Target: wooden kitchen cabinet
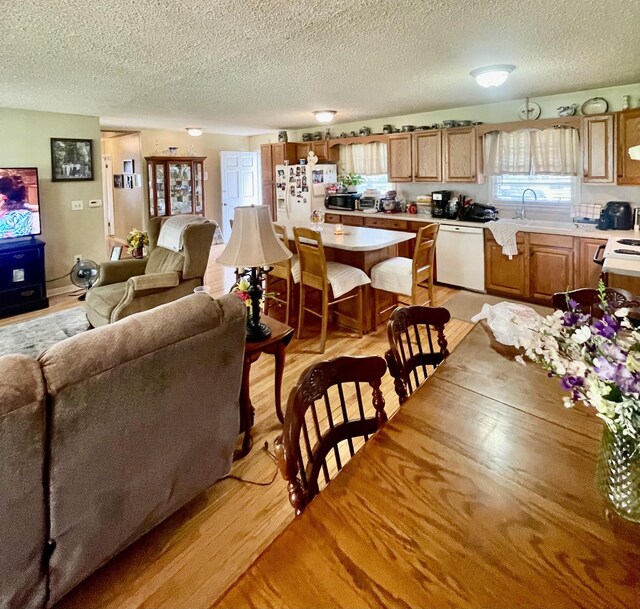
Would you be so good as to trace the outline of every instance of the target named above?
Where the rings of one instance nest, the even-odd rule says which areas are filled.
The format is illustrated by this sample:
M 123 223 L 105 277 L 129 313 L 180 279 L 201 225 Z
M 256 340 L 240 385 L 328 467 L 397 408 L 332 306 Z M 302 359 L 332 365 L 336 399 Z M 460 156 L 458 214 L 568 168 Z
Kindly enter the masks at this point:
M 528 291 L 527 276 L 528 275 L 525 237 L 523 233 L 517 233 L 517 244 L 518 254 L 511 259 L 502 253 L 502 248 L 492 237 L 490 232 L 486 229 L 485 234 L 485 288 L 489 293 L 508 296 L 525 297 Z
M 617 183 L 620 185 L 640 185 L 640 161 L 632 160 L 629 156 L 628 151 L 629 147 L 640 145 L 640 109 L 635 109 L 618 113 L 617 118 L 617 132 L 618 136 L 617 140 L 618 144 L 617 151 Z
M 261 160 L 261 172 L 262 180 L 265 181 L 269 180 L 273 182 L 274 176 L 273 171 L 272 148 L 272 144 L 263 144 L 260 146 Z
M 463 127 L 443 130 L 443 141 L 442 146 L 443 152 L 444 182 L 477 182 L 476 155 L 476 131 L 475 127 Z
M 409 230 L 409 223 L 405 220 L 397 219 L 390 217 L 368 217 L 364 219 L 364 226 L 367 227 L 384 229 L 389 230 L 395 230 L 407 232 L 413 232 Z M 415 239 L 411 239 L 411 240 L 398 244 L 398 251 L 397 255 L 403 257 L 412 258 L 415 245 Z
M 325 213 L 324 220 L 325 223 L 336 224 L 341 223 L 342 219 L 341 215 L 333 213 Z
M 607 239 L 583 238 L 576 238 L 576 253 L 577 259 L 575 283 L 576 288 L 597 288 L 602 270 L 602 266 L 593 262 L 593 258 L 600 245 L 606 245 Z
M 575 262 L 573 237 L 546 234 L 528 233 L 529 249 L 529 292 L 527 296 L 532 300 L 545 304 L 549 304 L 553 293 L 574 289 L 574 270 Z
M 298 162 L 297 151 L 297 143 L 282 142 L 271 144 L 272 166 L 272 179 L 275 179 L 275 166 L 284 164 L 285 159 L 291 164 L 295 164 Z
M 413 133 L 413 178 L 415 182 L 442 182 L 442 132 L 438 130 Z
M 296 162 L 297 164 L 299 159 L 307 159 L 309 153 L 311 149 L 311 145 L 308 141 L 304 143 L 296 143 L 296 156 L 298 160 Z
M 583 116 L 582 122 L 583 166 L 583 183 L 607 183 L 611 184 L 615 182 L 615 172 L 614 157 L 615 153 L 614 138 L 614 115 L 610 114 L 605 115 Z
M 342 215 L 342 223 L 346 226 L 364 226 L 364 218 L 360 216 Z
M 400 133 L 388 135 L 388 181 L 392 183 L 399 182 L 411 182 L 413 178 L 412 155 L 412 133 Z
M 277 218 L 277 212 L 275 202 L 275 183 L 270 180 L 262 180 L 261 188 L 262 196 L 262 204 L 270 207 L 273 219 Z

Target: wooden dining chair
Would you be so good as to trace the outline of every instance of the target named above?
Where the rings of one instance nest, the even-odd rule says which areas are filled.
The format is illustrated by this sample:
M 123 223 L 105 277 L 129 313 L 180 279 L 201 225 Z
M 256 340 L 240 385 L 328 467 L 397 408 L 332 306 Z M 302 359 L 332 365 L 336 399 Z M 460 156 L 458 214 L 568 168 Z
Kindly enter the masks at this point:
M 399 296 L 399 301 L 406 305 L 433 304 L 433 271 L 436 242 L 440 224 L 434 223 L 420 228 L 417 233 L 413 258 L 399 257 L 392 257 L 377 264 L 371 270 L 371 284 L 375 291 L 374 294 L 376 315 L 383 315 L 391 309 L 397 306 L 396 301 L 380 312 L 378 302 L 377 291 L 380 290 L 393 293 Z M 420 288 L 426 288 L 428 292 L 428 301 L 420 302 Z
M 394 379 L 394 386 L 401 405 L 411 395 L 437 366 L 441 364 L 449 354 L 444 328 L 451 318 L 449 311 L 443 307 L 410 306 L 399 307 L 392 313 L 387 326 L 387 334 L 390 347 L 385 356 L 391 374 Z
M 359 337 L 363 336 L 363 286 L 371 282 L 365 271 L 352 266 L 332 261 L 327 262 L 320 232 L 304 228 L 294 227 L 293 231 L 300 264 L 300 290 L 297 338 L 301 339 L 305 312 L 321 318 L 321 330 L 320 353 L 324 353 L 327 335 L 329 308 L 343 302 L 355 299 L 357 310 L 355 320 Z M 307 301 L 309 289 L 321 292 L 321 309 L 320 313 L 308 306 Z M 348 317 L 343 311 L 339 316 Z
M 598 290 L 593 288 L 581 288 L 565 292 L 557 292 L 552 295 L 552 307 L 565 311 L 571 310 L 569 302 L 571 300 L 577 303 L 579 312 L 591 315 L 597 318 L 602 317 L 605 311 L 601 307 L 600 295 Z M 618 288 L 605 288 L 605 297 L 611 309 L 614 310 L 624 307 L 636 308 L 640 306 L 640 302 L 636 301 L 631 293 L 625 290 Z
M 289 325 L 291 310 L 293 306 L 294 289 L 295 285 L 299 280 L 300 273 L 298 256 L 293 254 L 292 258 L 273 264 L 271 269 L 267 275 L 266 282 L 266 291 L 268 295 L 265 300 L 264 313 L 268 314 L 273 302 L 285 307 L 285 324 Z M 286 227 L 273 223 L 275 233 L 282 241 L 285 248 L 291 251 L 290 243 L 287 234 Z M 285 284 L 281 289 L 276 290 L 274 284 Z
M 285 414 L 282 435 L 276 440 L 275 449 L 281 473 L 288 484 L 289 499 L 297 514 L 301 513 L 308 504 L 330 481 L 353 455 L 387 419 L 384 399 L 381 389 L 381 382 L 387 367 L 383 358 L 376 356 L 358 357 L 342 356 L 329 361 L 313 364 L 304 371 L 290 393 Z M 367 399 L 367 384 L 371 392 L 371 401 Z

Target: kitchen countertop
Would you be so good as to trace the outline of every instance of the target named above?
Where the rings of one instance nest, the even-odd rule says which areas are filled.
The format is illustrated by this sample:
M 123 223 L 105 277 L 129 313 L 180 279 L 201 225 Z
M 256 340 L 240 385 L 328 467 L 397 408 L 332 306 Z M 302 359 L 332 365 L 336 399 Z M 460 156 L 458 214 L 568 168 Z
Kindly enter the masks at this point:
M 599 230 L 593 225 L 576 224 L 571 222 L 561 222 L 537 220 L 520 220 L 504 218 L 503 219 L 519 224 L 519 231 L 526 232 L 541 233 L 601 239 L 605 240 L 612 237 L 625 238 L 640 238 L 640 231 L 626 230 Z M 371 214 L 360 211 L 323 210 L 327 213 L 332 213 L 343 216 L 350 216 L 378 218 L 385 218 L 391 220 L 402 220 L 415 222 L 430 223 L 435 222 L 441 224 L 481 228 L 486 228 L 484 223 L 455 220 L 443 218 L 433 218 L 427 214 L 419 214 L 399 213 L 389 214 L 382 212 Z
M 373 251 L 386 248 L 415 238 L 415 233 L 366 227 L 350 226 L 345 226 L 343 234 L 335 235 L 335 224 L 322 224 L 321 234 L 323 246 L 356 252 Z M 313 229 L 313 224 L 308 221 L 288 221 L 277 223 L 287 228 L 288 235 L 293 239 L 293 226 Z

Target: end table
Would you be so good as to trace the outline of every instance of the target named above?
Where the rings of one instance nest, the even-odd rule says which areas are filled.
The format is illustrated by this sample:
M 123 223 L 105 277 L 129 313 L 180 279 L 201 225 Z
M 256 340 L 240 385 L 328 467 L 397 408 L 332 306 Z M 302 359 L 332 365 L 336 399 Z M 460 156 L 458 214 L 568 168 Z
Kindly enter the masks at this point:
M 252 405 L 250 397 L 250 374 L 251 364 L 257 360 L 262 353 L 275 355 L 275 377 L 274 381 L 276 414 L 280 422 L 284 422 L 281 404 L 281 393 L 282 379 L 285 361 L 285 350 L 292 338 L 294 329 L 289 326 L 263 314 L 259 320 L 271 329 L 271 336 L 261 342 L 246 342 L 243 366 L 242 382 L 240 394 L 240 433 L 244 432 L 244 436 L 241 450 L 236 452 L 233 458 L 237 459 L 246 456 L 251 448 L 251 429 L 253 425 L 255 409 Z

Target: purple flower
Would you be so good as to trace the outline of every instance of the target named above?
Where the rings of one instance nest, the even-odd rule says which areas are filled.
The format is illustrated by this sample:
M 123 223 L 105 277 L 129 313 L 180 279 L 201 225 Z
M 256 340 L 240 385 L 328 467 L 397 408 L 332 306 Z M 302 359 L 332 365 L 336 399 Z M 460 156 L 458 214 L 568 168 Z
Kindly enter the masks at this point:
M 619 367 L 606 359 L 607 358 L 600 357 L 595 358 L 593 363 L 595 371 L 599 378 L 605 381 L 613 381 L 616 379 L 618 368 Z
M 611 315 L 604 315 L 602 319 L 597 319 L 593 321 L 591 328 L 593 333 L 601 336 L 606 339 L 610 339 L 614 338 L 619 328 L 619 325 Z
M 568 375 L 561 379 L 561 385 L 564 390 L 568 390 L 573 389 L 584 386 L 584 378 Z

